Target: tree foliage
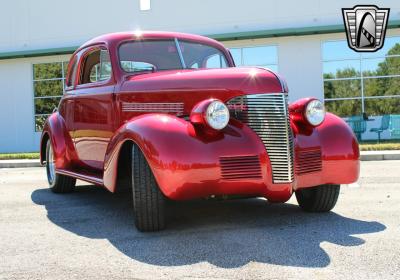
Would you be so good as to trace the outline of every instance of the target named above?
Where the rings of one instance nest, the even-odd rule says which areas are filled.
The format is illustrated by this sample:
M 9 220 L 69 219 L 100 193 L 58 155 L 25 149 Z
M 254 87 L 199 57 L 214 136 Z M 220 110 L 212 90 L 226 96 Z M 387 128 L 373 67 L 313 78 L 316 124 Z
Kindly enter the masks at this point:
M 33 68 L 34 86 L 34 100 L 35 114 L 40 116 L 35 116 L 35 127 L 36 131 L 42 130 L 43 124 L 48 115 L 42 116 L 40 115 L 44 114 L 51 114 L 53 110 L 57 107 L 63 93 L 63 86 L 65 74 L 67 69 L 67 62 L 58 62 L 54 63 L 48 63 L 34 64 Z
M 333 79 L 357 77 L 358 78 L 343 80 L 328 80 L 324 81 L 324 91 L 326 99 L 333 98 L 346 98 L 355 97 L 360 98 L 350 100 L 326 101 L 327 110 L 333 112 L 338 115 L 343 117 L 347 117 L 361 114 L 361 89 L 363 85 L 365 97 L 384 96 L 391 96 L 398 95 L 398 97 L 388 98 L 364 99 L 365 112 L 369 115 L 400 114 L 400 77 L 389 77 L 392 75 L 400 75 L 400 57 L 392 55 L 400 55 L 400 44 L 398 43 L 388 51 L 387 56 L 383 61 L 379 63 L 376 69 L 372 71 L 371 70 L 363 71 L 362 75 L 363 77 L 361 86 L 361 75 L 360 71 L 354 68 L 349 68 L 339 69 L 334 73 L 324 73 L 324 79 Z M 377 76 L 386 76 L 383 78 L 372 78 Z

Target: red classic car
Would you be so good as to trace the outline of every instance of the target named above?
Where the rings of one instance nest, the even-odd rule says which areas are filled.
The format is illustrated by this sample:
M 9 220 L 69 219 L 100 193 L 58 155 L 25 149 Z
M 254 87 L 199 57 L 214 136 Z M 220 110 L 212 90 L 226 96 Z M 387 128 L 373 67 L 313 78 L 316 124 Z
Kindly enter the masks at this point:
M 359 175 L 359 152 L 357 140 L 351 130 L 342 119 L 325 111 L 323 104 L 315 98 L 305 98 L 288 105 L 288 87 L 281 77 L 266 68 L 236 68 L 230 52 L 219 42 L 205 37 L 179 33 L 155 32 L 127 33 L 104 35 L 87 42 L 73 54 L 68 67 L 65 92 L 58 108 L 46 121 L 41 138 L 41 163 L 46 164 L 47 176 L 51 190 L 58 194 L 73 191 L 77 179 L 103 186 L 112 192 L 124 187 L 132 188 L 135 223 L 140 231 L 155 231 L 165 227 L 165 199 L 184 200 L 207 197 L 236 195 L 264 197 L 273 202 L 286 202 L 294 192 L 300 207 L 306 211 L 321 212 L 332 210 L 337 201 L 340 185 L 355 182 Z

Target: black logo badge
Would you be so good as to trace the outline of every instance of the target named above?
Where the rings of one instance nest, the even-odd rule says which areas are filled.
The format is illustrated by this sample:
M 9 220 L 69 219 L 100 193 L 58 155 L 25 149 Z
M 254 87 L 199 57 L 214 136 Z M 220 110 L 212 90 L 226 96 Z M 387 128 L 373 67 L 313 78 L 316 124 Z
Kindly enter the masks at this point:
M 379 8 L 374 5 L 356 5 L 351 9 L 347 8 L 343 8 L 342 11 L 347 37 L 348 44 L 350 48 L 358 52 L 375 52 L 383 47 L 384 41 L 390 9 L 388 8 Z

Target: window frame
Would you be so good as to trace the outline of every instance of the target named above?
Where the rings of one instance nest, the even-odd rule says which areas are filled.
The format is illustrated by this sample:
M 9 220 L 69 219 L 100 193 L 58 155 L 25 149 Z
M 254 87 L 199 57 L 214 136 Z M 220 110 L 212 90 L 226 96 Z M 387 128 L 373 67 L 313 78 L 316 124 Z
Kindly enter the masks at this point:
M 35 63 L 31 63 L 32 75 L 32 88 L 33 108 L 32 106 L 33 114 L 33 128 L 35 133 L 40 133 L 43 131 L 41 130 L 37 130 L 36 123 L 36 118 L 39 117 L 46 117 L 50 116 L 53 112 L 47 113 L 41 113 L 37 114 L 36 111 L 36 102 L 35 104 L 36 99 L 45 99 L 60 98 L 60 101 L 67 90 L 65 81 L 68 74 L 69 73 L 64 71 L 64 63 L 68 63 L 69 66 L 69 61 L 67 60 L 59 60 L 57 61 L 47 61 Z M 61 81 L 62 87 L 62 95 L 42 96 L 36 96 L 35 89 L 35 83 L 38 82 L 42 82 L 45 81 Z M 35 71 L 34 67 L 35 65 L 39 65 L 41 64 L 61 64 L 61 77 L 55 78 L 43 78 L 35 79 Z
M 333 59 L 325 59 L 323 55 L 324 53 L 324 44 L 332 42 L 340 42 L 344 43 L 345 47 L 348 47 L 346 40 L 340 39 L 336 39 L 332 40 L 321 40 L 321 54 L 323 90 L 324 103 L 334 101 L 359 100 L 361 104 L 361 114 L 368 113 L 366 110 L 366 101 L 376 99 L 381 99 L 400 98 L 400 92 L 396 95 L 376 95 L 366 96 L 365 83 L 366 80 L 376 79 L 393 78 L 400 78 L 400 74 L 380 75 L 364 76 L 362 71 L 364 71 L 362 66 L 364 61 L 372 59 L 384 59 L 394 57 L 400 58 L 400 54 L 393 55 L 389 55 L 385 54 L 374 55 L 370 57 L 363 57 L 363 53 L 358 53 L 352 58 L 346 57 L 344 56 L 339 58 Z M 346 81 L 347 80 L 356 81 L 360 81 L 360 96 L 343 97 L 325 98 L 325 82 Z M 357 61 L 360 66 L 355 70 L 359 70 L 359 76 L 354 77 L 332 78 L 325 78 L 324 65 L 325 63 L 334 62 L 341 62 L 343 61 Z M 385 38 L 398 38 L 400 44 L 400 35 L 394 35 Z
M 69 63 L 68 64 L 68 69 L 65 78 L 65 88 L 64 93 L 65 95 L 66 91 L 73 90 L 76 84 L 77 73 L 79 64 L 79 59 L 78 54 L 74 54 Z M 67 86 L 70 81 L 72 77 L 74 79 L 71 81 L 71 85 Z
M 79 60 L 78 73 L 77 73 L 75 89 L 82 89 L 87 88 L 104 86 L 109 84 L 113 81 L 114 75 L 113 67 L 114 68 L 112 64 L 110 52 L 106 45 L 104 44 L 97 44 L 86 47 L 82 51 Z M 87 83 L 83 84 L 80 83 L 81 81 L 86 59 L 90 54 L 99 50 L 106 50 L 108 53 L 110 60 L 111 70 L 111 74 L 109 78 L 105 80 L 94 82 Z

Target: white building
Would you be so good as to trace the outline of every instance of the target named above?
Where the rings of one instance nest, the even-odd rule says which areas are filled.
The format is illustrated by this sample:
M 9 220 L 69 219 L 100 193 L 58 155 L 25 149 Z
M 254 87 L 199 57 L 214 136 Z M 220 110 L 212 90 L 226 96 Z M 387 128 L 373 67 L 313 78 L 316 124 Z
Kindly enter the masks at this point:
M 348 108 L 341 113 L 344 118 L 365 112 L 369 115 L 400 114 L 400 94 L 399 88 L 384 93 L 374 92 L 373 81 L 380 81 L 386 85 L 400 85 L 400 68 L 393 68 L 383 76 L 376 73 L 380 63 L 387 59 L 386 53 L 400 42 L 400 0 L 385 0 L 372 3 L 338 0 L 334 1 L 312 0 L 305 1 L 275 0 L 252 0 L 244 1 L 222 0 L 120 0 L 116 1 L 88 0 L 84 1 L 14 0 L 2 3 L 2 15 L 0 19 L 0 88 L 1 92 L 0 111 L 0 153 L 38 151 L 40 132 L 36 131 L 35 121 L 45 117 L 62 92 L 63 69 L 71 54 L 80 44 L 98 35 L 111 32 L 130 30 L 154 30 L 177 31 L 200 34 L 220 40 L 231 49 L 237 64 L 267 66 L 281 73 L 289 84 L 290 100 L 308 96 L 315 96 L 325 100 L 328 109 Z M 347 45 L 341 8 L 351 8 L 357 4 L 375 4 L 382 8 L 391 8 L 384 49 L 373 54 L 361 55 L 349 49 Z M 60 83 L 59 92 L 37 92 L 34 85 Z M 336 90 L 339 97 L 326 92 L 329 87 L 353 88 L 354 96 L 340 96 L 341 90 Z M 54 76 L 44 77 L 34 74 L 34 67 L 55 67 Z M 380 116 L 368 123 L 363 139 L 377 137 L 368 129 L 380 126 Z M 356 70 L 350 77 L 338 75 L 337 70 L 352 68 Z M 394 50 L 389 58 L 400 65 L 400 53 Z M 36 104 L 40 98 L 49 103 L 48 107 Z M 385 108 L 376 108 L 379 100 L 385 100 Z M 391 136 L 386 130 L 382 136 L 387 137 Z

